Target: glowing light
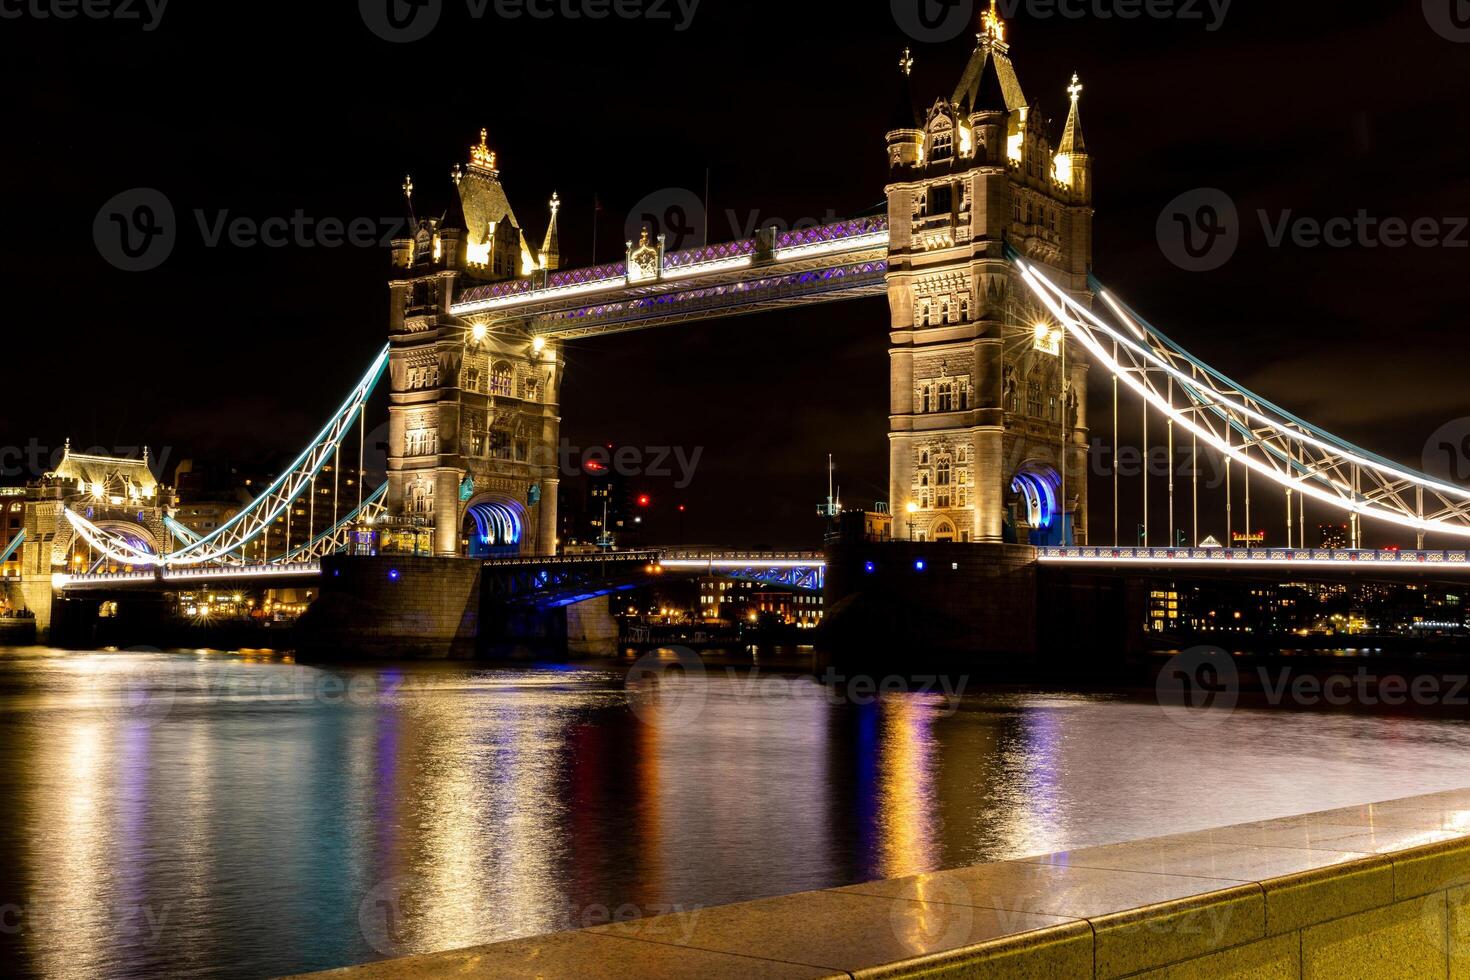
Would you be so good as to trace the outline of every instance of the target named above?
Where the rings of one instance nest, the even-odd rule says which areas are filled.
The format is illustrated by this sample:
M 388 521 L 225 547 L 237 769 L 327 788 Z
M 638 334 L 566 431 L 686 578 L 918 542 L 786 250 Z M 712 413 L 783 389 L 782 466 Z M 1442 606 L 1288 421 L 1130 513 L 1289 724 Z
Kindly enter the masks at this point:
M 990 8 L 982 14 L 982 37 L 998 45 L 1005 45 L 1005 38 L 1006 26 L 997 9 L 996 0 L 991 0 Z
M 497 166 L 497 154 L 488 147 L 488 130 L 483 127 L 480 133 L 480 140 L 479 144 L 471 147 L 471 160 L 472 164 L 483 169 L 494 171 Z
M 1034 336 L 1033 345 L 1034 350 L 1054 356 L 1060 356 L 1063 329 L 1042 323 L 1036 323 L 1033 329 Z
M 476 323 L 471 330 L 472 336 L 476 343 L 481 343 L 488 337 L 488 325 L 484 323 Z
M 919 503 L 910 501 L 906 507 L 906 512 L 910 515 L 916 514 L 920 509 Z
M 532 342 L 532 346 L 535 353 L 539 355 L 545 351 L 548 342 L 544 336 L 536 336 Z
M 927 568 L 927 564 L 924 559 L 915 560 L 914 567 L 917 572 L 924 572 Z

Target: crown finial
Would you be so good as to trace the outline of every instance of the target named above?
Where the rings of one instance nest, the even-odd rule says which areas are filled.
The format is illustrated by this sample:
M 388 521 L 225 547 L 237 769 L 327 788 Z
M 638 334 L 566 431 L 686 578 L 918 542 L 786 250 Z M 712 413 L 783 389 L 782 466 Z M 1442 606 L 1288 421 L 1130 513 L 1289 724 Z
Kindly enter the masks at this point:
M 982 27 L 981 39 L 990 41 L 1000 45 L 1005 45 L 1005 38 L 1006 26 L 999 13 L 996 0 L 991 0 L 989 9 L 982 13 L 981 23 Z
M 415 187 L 411 175 L 406 175 L 404 182 L 401 188 L 406 199 L 411 203 L 412 198 Z
M 488 147 L 488 131 L 485 127 L 480 130 L 480 140 L 479 144 L 471 148 L 471 164 L 489 170 L 496 170 L 497 154 Z
M 559 193 L 554 191 L 553 195 L 550 202 L 550 210 L 553 217 L 554 217 L 558 214 L 561 207 L 561 203 Z
M 456 186 L 459 186 L 463 179 L 464 175 L 464 170 L 460 164 L 455 164 L 451 170 L 451 179 Z
M 1078 74 L 1074 72 L 1070 85 L 1067 90 L 1072 102 L 1076 104 L 1079 100 L 1084 87 L 1080 82 L 1080 78 Z
M 902 72 L 906 77 L 910 77 L 915 63 L 910 48 L 906 47 L 903 52 L 899 65 Z

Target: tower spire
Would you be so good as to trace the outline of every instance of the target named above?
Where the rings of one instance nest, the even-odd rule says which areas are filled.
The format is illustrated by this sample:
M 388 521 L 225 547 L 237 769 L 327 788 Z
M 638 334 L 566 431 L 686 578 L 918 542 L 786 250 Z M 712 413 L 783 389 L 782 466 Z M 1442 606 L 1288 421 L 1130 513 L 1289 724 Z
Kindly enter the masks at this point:
M 1059 148 L 1059 153 L 1069 154 L 1085 152 L 1085 144 L 1080 123 L 1080 97 L 1084 88 L 1078 75 L 1074 72 L 1067 91 L 1070 98 L 1070 109 L 1068 118 Z
M 903 52 L 899 64 L 900 69 L 906 78 L 911 76 L 915 61 L 912 55 L 911 48 L 906 47 Z
M 412 226 L 417 226 L 417 221 L 414 212 L 412 199 L 415 188 L 412 176 L 407 174 L 401 188 L 405 198 L 406 204 L 407 215 Z
M 557 270 L 560 266 L 560 257 L 558 217 L 561 206 L 559 193 L 554 192 L 549 204 L 550 212 L 550 221 L 541 252 L 542 264 L 543 268 L 549 270 Z
M 990 0 L 989 9 L 982 13 L 981 22 L 981 32 L 979 39 L 983 45 L 999 47 L 1003 52 L 1007 47 L 1005 38 L 1006 30 L 1006 24 L 1000 16 L 997 6 L 997 0 Z

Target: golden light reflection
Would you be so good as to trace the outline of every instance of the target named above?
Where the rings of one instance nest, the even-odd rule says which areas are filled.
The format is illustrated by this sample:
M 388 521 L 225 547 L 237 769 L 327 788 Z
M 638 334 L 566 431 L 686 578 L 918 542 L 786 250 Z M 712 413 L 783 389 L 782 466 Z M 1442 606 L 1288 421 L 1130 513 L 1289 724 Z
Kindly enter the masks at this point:
M 932 729 L 932 710 L 922 702 L 912 698 L 894 698 L 881 701 L 882 722 L 879 751 L 877 867 L 882 877 L 901 877 L 932 870 L 937 866 L 934 786 L 934 741 Z
M 113 940 L 104 910 L 110 906 L 107 852 L 109 836 L 103 802 L 110 797 L 104 760 L 112 745 L 106 722 L 79 712 L 62 716 L 62 725 L 48 729 L 38 741 L 28 817 L 29 862 L 32 868 L 47 868 L 46 885 L 30 893 L 23 908 L 21 932 L 39 972 L 47 976 L 102 977 L 101 959 L 85 951 L 105 949 Z

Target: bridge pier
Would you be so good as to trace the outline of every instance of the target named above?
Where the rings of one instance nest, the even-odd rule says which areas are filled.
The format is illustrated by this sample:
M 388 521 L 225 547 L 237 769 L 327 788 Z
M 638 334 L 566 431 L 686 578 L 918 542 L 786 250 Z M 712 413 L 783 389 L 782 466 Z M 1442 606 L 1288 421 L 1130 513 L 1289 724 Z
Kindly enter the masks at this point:
M 893 541 L 885 542 L 843 542 L 828 546 L 825 600 L 827 645 L 839 656 L 873 660 L 895 667 L 939 661 L 970 663 L 1014 664 L 1034 659 L 1038 651 L 1038 565 L 1034 548 L 1010 545 Z
M 480 594 L 481 562 L 469 559 L 398 556 L 334 556 L 323 560 L 320 594 L 298 625 L 298 651 L 303 658 L 312 660 L 375 659 L 464 659 L 476 655 L 480 630 Z
M 878 542 L 842 541 L 828 546 L 823 644 L 834 660 L 879 666 L 886 670 L 968 669 L 994 676 L 1032 679 L 1062 667 L 1071 679 L 1102 673 L 1142 652 L 1149 586 L 1142 578 L 1042 566 L 1036 549 L 1028 546 L 922 542 Z

